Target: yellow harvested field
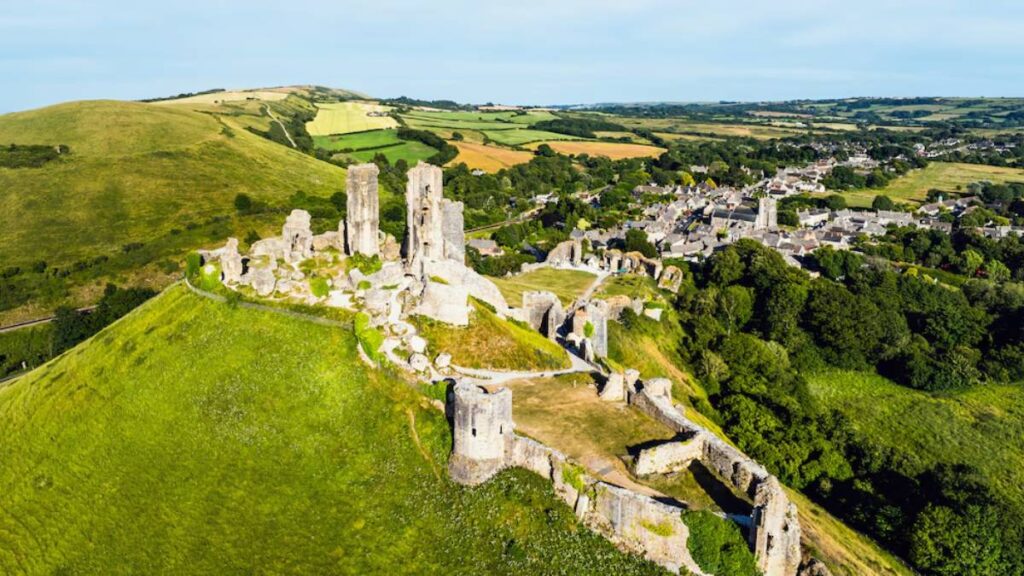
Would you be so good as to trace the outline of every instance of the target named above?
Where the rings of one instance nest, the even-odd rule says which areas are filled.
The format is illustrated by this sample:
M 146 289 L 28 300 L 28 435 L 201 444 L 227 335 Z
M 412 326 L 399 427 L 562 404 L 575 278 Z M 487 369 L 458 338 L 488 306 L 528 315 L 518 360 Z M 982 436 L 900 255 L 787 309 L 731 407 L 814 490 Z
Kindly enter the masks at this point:
M 593 156 L 604 156 L 614 160 L 639 157 L 655 157 L 665 152 L 664 148 L 647 145 L 620 143 L 585 141 L 548 141 L 529 144 L 530 149 L 535 149 L 542 144 L 546 144 L 556 151 L 562 154 L 572 155 L 587 154 Z
M 397 123 L 391 116 L 370 114 L 385 114 L 390 111 L 390 107 L 368 102 L 353 101 L 349 102 L 318 104 L 318 112 L 314 120 L 306 124 L 307 131 L 313 136 L 322 136 L 336 134 L 340 134 L 398 127 Z
M 448 165 L 456 165 L 464 162 L 470 169 L 480 169 L 492 173 L 501 169 L 528 162 L 533 158 L 533 154 L 523 151 L 513 150 L 471 142 L 450 142 L 458 148 L 459 154 Z
M 232 101 L 244 101 L 252 99 L 267 101 L 277 101 L 285 99 L 289 96 L 289 92 L 277 91 L 256 90 L 258 91 L 228 91 L 197 95 L 184 98 L 154 102 L 154 104 L 162 105 L 183 104 L 217 104 Z

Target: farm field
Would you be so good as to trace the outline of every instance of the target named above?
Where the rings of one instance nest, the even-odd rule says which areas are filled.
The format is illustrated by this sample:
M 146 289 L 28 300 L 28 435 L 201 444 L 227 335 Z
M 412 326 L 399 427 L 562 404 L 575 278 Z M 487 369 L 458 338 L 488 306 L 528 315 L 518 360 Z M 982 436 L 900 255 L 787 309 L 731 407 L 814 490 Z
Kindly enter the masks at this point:
M 406 141 L 400 144 L 384 148 L 355 151 L 347 155 L 363 162 L 370 162 L 377 153 L 384 154 L 392 164 L 400 160 L 405 160 L 409 165 L 414 165 L 421 160 L 426 160 L 436 154 L 437 150 L 419 141 Z
M 876 195 L 886 195 L 897 201 L 904 201 L 921 204 L 925 201 L 928 189 L 938 189 L 951 192 L 966 191 L 967 185 L 974 182 L 986 180 L 996 182 L 1019 181 L 1024 182 L 1024 169 L 960 163 L 952 163 L 932 162 L 925 168 L 913 171 L 891 182 L 883 189 L 859 189 L 841 193 L 851 206 L 870 207 L 872 201 Z
M 383 129 L 364 132 L 336 135 L 313 136 L 314 143 L 316 147 L 328 150 L 340 150 L 348 148 L 355 150 L 395 145 L 404 142 L 397 137 L 397 130 Z
M 624 117 L 618 117 L 613 120 L 627 127 L 645 128 L 656 132 L 660 132 L 718 137 L 750 137 L 760 139 L 782 138 L 795 135 L 806 134 L 807 129 L 786 128 L 749 123 L 729 123 L 695 122 L 682 118 L 667 118 L 659 119 Z
M 579 137 L 545 131 L 526 129 L 519 129 L 517 130 L 485 130 L 484 133 L 489 139 L 499 144 L 510 146 L 517 146 L 531 142 L 557 140 L 577 140 Z
M 470 169 L 480 169 L 492 173 L 496 172 L 501 169 L 528 162 L 533 158 L 533 154 L 527 152 L 462 141 L 451 143 L 459 149 L 459 155 L 448 164 L 451 165 L 465 163 Z
M 498 287 L 509 304 L 517 307 L 522 305 L 522 293 L 529 291 L 550 291 L 556 294 L 564 305 L 569 305 L 577 297 L 583 294 L 596 278 L 594 274 L 576 270 L 565 270 L 549 268 L 539 268 L 539 269 L 510 277 L 490 278 Z
M 451 433 L 442 413 L 429 406 L 423 397 L 385 372 L 367 370 L 358 360 L 352 331 L 267 312 L 227 306 L 195 296 L 179 284 L 67 353 L 0 390 L 0 562 L 4 574 L 113 573 L 425 573 L 509 574 L 566 572 L 577 574 L 663 574 L 658 567 L 617 551 L 610 543 L 579 525 L 571 509 L 556 499 L 549 484 L 529 471 L 509 470 L 474 490 L 461 489 L 446 478 Z
M 341 151 L 347 149 L 353 150 L 343 154 L 358 161 L 365 162 L 371 161 L 378 153 L 384 155 L 392 165 L 399 160 L 404 160 L 411 165 L 421 160 L 426 160 L 437 153 L 436 149 L 418 141 L 408 141 L 399 139 L 395 130 L 383 129 L 357 133 L 314 137 L 314 142 L 317 147 L 329 150 Z
M 307 130 L 311 136 L 317 136 L 367 131 L 371 130 L 397 127 L 397 123 L 393 118 L 386 116 L 367 116 L 371 112 L 384 112 L 389 109 L 382 105 L 364 102 L 352 101 L 346 102 L 317 104 L 318 112 L 314 119 L 306 124 Z
M 932 394 L 903 387 L 873 373 L 830 371 L 808 377 L 810 392 L 825 408 L 838 410 L 849 418 L 855 427 L 882 445 L 901 450 L 915 469 L 923 469 L 940 462 L 951 463 L 964 462 L 976 467 L 982 472 L 996 491 L 1019 506 L 1024 506 L 1024 388 L 1019 385 L 980 386 L 969 391 L 945 395 Z
M 530 148 L 534 149 L 542 144 L 547 144 L 557 152 L 568 155 L 574 155 L 587 154 L 593 156 L 604 156 L 614 160 L 639 157 L 656 157 L 665 152 L 664 148 L 641 144 L 586 141 L 550 141 L 531 144 Z

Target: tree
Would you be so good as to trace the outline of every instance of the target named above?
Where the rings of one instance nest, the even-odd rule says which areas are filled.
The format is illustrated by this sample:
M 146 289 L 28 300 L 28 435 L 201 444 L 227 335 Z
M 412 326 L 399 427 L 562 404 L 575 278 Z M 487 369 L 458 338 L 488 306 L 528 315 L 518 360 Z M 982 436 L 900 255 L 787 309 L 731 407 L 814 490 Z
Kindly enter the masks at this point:
M 453 132 L 450 138 L 454 141 L 463 141 L 464 137 L 462 133 L 458 132 Z
M 844 197 L 837 194 L 833 194 L 825 198 L 825 205 L 829 210 L 836 211 L 843 210 L 847 208 L 847 203 Z
M 887 196 L 883 195 L 878 195 L 873 199 L 872 204 L 872 209 L 876 210 L 880 210 L 891 211 L 895 209 L 895 204 L 892 199 Z
M 638 229 L 631 229 L 626 232 L 625 239 L 625 252 L 639 252 L 649 258 L 657 257 L 657 251 L 653 244 L 648 241 L 646 232 Z
M 740 258 L 739 254 L 733 245 L 714 254 L 710 262 L 709 277 L 712 282 L 720 286 L 726 286 L 735 282 L 742 278 L 744 273 L 744 265 Z
M 550 145 L 546 144 L 541 144 L 536 148 L 535 154 L 542 157 L 553 157 L 557 155 L 557 154 Z
M 253 201 L 248 195 L 243 193 L 236 194 L 234 201 L 234 205 L 237 211 L 244 213 L 250 211 L 253 206 Z
M 342 191 L 337 191 L 330 196 L 330 202 L 343 218 L 347 210 L 347 193 Z

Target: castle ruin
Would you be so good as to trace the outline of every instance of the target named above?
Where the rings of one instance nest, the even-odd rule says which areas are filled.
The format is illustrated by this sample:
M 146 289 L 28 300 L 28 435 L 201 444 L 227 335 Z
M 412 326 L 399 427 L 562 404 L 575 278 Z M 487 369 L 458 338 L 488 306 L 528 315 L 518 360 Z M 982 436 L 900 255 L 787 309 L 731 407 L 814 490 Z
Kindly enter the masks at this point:
M 348 255 L 361 254 L 367 256 L 378 255 L 379 215 L 378 180 L 379 169 L 375 164 L 369 163 L 349 167 L 347 175 L 347 200 L 344 230 L 339 230 L 339 234 L 344 234 Z

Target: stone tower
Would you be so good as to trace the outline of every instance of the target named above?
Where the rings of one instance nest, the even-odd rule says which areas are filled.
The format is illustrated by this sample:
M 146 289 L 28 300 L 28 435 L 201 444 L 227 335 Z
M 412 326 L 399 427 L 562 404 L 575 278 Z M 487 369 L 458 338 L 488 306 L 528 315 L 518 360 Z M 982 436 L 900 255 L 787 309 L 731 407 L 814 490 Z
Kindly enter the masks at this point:
M 408 171 L 408 180 L 406 192 L 407 209 L 406 252 L 410 267 L 417 267 L 423 259 L 439 260 L 444 258 L 442 194 L 443 186 L 442 169 L 436 166 L 421 162 Z
M 349 167 L 347 177 L 347 208 L 344 235 L 347 245 L 348 255 L 360 254 L 371 256 L 378 254 L 379 209 L 378 186 L 379 168 L 372 162 Z
M 777 228 L 777 200 L 768 196 L 759 198 L 758 205 L 758 210 L 755 222 L 755 229 L 760 230 L 773 229 Z
M 512 405 L 512 392 L 504 388 L 494 393 L 490 393 L 472 384 L 460 382 L 454 386 L 453 411 L 453 449 L 449 464 L 449 475 L 458 483 L 471 486 L 481 484 L 505 467 L 506 442 L 513 436 Z
M 523 293 L 523 308 L 525 315 L 524 320 L 533 328 L 552 340 L 556 339 L 558 331 L 565 322 L 565 313 L 558 297 L 553 293 L 546 291 L 528 291 Z

